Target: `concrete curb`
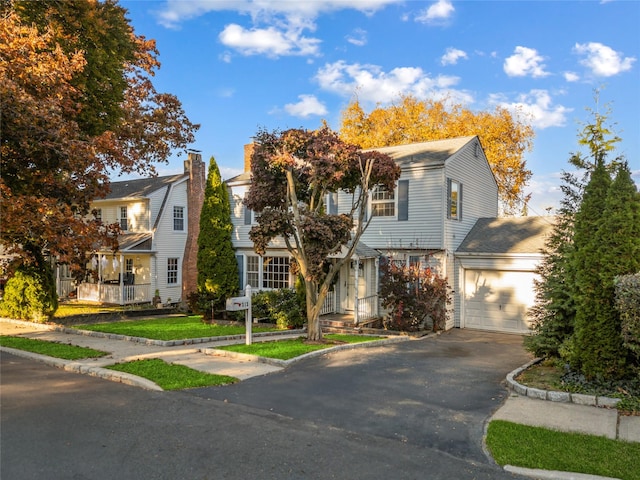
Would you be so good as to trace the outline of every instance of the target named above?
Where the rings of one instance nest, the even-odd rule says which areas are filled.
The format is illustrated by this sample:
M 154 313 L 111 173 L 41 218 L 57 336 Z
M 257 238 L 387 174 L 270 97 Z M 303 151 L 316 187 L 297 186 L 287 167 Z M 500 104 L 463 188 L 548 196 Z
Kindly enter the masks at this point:
M 92 376 L 149 390 L 163 391 L 162 388 L 150 380 L 124 372 L 120 372 L 101 367 L 91 367 L 76 361 L 56 358 L 26 351 L 7 347 L 0 347 L 0 352 L 5 352 L 19 357 L 26 358 L 46 364 L 67 371 Z
M 530 477 L 541 480 L 618 480 L 622 480 L 612 477 L 604 477 L 595 475 L 576 473 L 546 470 L 523 468 L 509 465 L 505 465 L 504 470 L 511 473 Z

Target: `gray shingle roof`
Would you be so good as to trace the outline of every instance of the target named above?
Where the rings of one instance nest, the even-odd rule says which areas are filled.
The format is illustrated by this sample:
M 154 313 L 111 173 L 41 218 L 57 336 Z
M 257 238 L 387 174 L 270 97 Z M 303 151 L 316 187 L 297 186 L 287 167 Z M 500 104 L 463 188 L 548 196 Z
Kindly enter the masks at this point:
M 387 154 L 397 162 L 400 167 L 405 167 L 417 163 L 425 165 L 443 165 L 445 161 L 465 145 L 473 140 L 476 136 L 467 136 L 441 140 L 424 142 L 393 146 L 368 149 L 362 151 L 377 151 Z M 251 172 L 243 172 L 243 173 L 227 180 L 227 183 L 248 183 L 251 178 Z
M 156 177 L 119 181 L 110 183 L 110 193 L 103 199 L 136 198 L 141 198 L 178 180 L 185 176 L 183 173 L 178 175 Z
M 512 253 L 540 253 L 544 247 L 545 242 L 553 227 L 554 217 L 511 217 L 507 218 L 480 218 L 469 232 L 455 253 L 468 253 L 472 254 L 489 253 L 499 254 Z
M 369 151 L 375 150 L 388 155 L 394 159 L 401 167 L 410 165 L 417 162 L 427 165 L 443 165 L 445 161 L 465 145 L 473 140 L 476 136 L 468 136 L 442 140 L 423 142 L 364 150 Z

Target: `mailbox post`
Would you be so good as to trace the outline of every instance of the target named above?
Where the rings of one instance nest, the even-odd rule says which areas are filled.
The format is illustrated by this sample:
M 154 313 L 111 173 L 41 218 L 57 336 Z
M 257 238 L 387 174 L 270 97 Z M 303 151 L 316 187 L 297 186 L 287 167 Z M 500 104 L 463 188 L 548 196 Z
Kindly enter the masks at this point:
M 246 335 L 245 341 L 246 345 L 252 345 L 252 329 L 251 325 L 252 321 L 251 300 L 251 286 L 247 284 L 245 291 L 245 296 L 241 297 L 232 297 L 227 299 L 226 304 L 226 309 L 229 311 L 238 311 L 245 310 L 245 317 Z

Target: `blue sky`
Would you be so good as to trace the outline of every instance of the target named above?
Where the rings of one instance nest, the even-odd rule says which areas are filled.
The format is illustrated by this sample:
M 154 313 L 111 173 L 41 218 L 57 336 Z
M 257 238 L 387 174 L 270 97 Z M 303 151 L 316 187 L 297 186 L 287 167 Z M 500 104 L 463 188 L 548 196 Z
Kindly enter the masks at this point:
M 546 214 L 546 208 L 558 206 L 560 171 L 569 170 L 568 157 L 578 150 L 577 137 L 582 124 L 593 119 L 586 109 L 611 109 L 610 120 L 621 139 L 617 152 L 625 155 L 640 185 L 640 1 L 513 1 L 281 0 L 166 0 L 162 1 L 120 0 L 137 34 L 156 39 L 162 65 L 154 81 L 157 89 L 177 95 L 191 121 L 202 124 L 192 148 L 201 150 L 206 161 L 213 155 L 225 179 L 243 171 L 243 147 L 259 129 L 317 128 L 325 119 L 334 130 L 339 129 L 341 112 L 356 94 L 366 110 L 395 101 L 400 94 L 412 94 L 419 98 L 451 98 L 474 110 L 493 110 L 497 104 L 524 113 L 536 132 L 533 151 L 526 153 L 527 167 L 534 173 L 527 191 L 531 193 L 530 214 Z M 184 157 L 173 156 L 169 164 L 158 167 L 159 174 L 180 173 Z M 594 102 L 594 89 L 602 87 L 599 105 Z

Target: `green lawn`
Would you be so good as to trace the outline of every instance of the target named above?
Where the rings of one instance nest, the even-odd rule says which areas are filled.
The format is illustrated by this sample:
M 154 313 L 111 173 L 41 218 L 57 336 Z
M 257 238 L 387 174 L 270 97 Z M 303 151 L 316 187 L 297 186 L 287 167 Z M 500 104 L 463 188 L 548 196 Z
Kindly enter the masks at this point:
M 307 353 L 336 346 L 345 343 L 358 343 L 379 340 L 384 337 L 375 337 L 354 335 L 332 334 L 328 334 L 323 337 L 329 342 L 316 344 L 310 343 L 305 343 L 306 338 L 302 337 L 296 339 L 292 339 L 255 343 L 249 345 L 241 344 L 218 347 L 219 349 L 283 360 L 288 360 Z
M 501 465 L 511 465 L 527 468 L 562 471 L 618 478 L 625 480 L 640 480 L 640 443 L 624 442 L 601 437 L 575 433 L 559 432 L 539 427 L 531 427 L 494 419 L 489 425 L 487 433 L 487 445 L 495 461 Z
M 174 364 L 170 364 L 160 359 L 145 359 L 113 365 L 105 368 L 117 371 L 128 373 L 151 380 L 164 390 L 176 390 L 229 384 L 238 382 L 238 378 L 222 375 L 210 374 L 205 372 L 201 372 L 182 365 Z
M 52 357 L 70 360 L 75 360 L 87 358 L 98 358 L 106 355 L 109 353 L 93 349 L 55 342 L 27 338 L 14 336 L 0 336 L 0 346 L 12 348 L 27 351 Z
M 175 340 L 245 334 L 247 328 L 243 325 L 230 325 L 208 324 L 203 323 L 199 315 L 184 317 L 173 317 L 127 321 L 93 324 L 77 325 L 73 327 L 78 329 L 160 340 Z M 276 331 L 276 328 L 271 328 L 252 326 L 252 332 Z

